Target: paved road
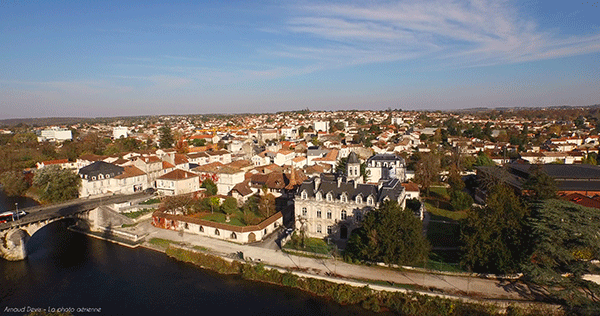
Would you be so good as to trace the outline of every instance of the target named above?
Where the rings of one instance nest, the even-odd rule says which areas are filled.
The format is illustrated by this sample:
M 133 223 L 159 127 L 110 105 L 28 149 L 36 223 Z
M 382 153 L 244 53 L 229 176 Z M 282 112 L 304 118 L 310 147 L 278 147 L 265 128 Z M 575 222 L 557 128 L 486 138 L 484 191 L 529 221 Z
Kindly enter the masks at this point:
M 110 196 L 92 199 L 78 199 L 64 203 L 48 205 L 41 205 L 24 209 L 28 214 L 20 218 L 19 220 L 0 224 L 0 231 L 14 227 L 34 222 L 41 221 L 57 217 L 72 215 L 79 212 L 92 209 L 104 205 L 123 202 L 151 197 L 153 195 L 142 192 L 132 194 L 130 195 L 120 195 Z
M 347 278 L 385 281 L 391 283 L 416 285 L 428 289 L 439 289 L 446 293 L 463 295 L 467 293 L 472 296 L 480 298 L 499 299 L 510 299 L 531 300 L 533 296 L 527 287 L 517 282 L 509 281 L 503 281 L 473 277 L 433 274 L 410 271 L 401 271 L 380 267 L 370 267 L 362 265 L 352 265 L 338 260 L 328 259 L 317 259 L 290 255 L 277 250 L 237 244 L 221 240 L 186 233 L 182 237 L 179 232 L 155 228 L 147 221 L 126 229 L 130 232 L 140 234 L 149 234 L 147 240 L 154 237 L 184 242 L 188 244 L 201 246 L 221 255 L 228 255 L 239 252 L 243 253 L 245 258 L 250 258 L 261 261 L 270 265 L 286 268 L 302 269 L 315 274 L 327 275 L 331 274 Z

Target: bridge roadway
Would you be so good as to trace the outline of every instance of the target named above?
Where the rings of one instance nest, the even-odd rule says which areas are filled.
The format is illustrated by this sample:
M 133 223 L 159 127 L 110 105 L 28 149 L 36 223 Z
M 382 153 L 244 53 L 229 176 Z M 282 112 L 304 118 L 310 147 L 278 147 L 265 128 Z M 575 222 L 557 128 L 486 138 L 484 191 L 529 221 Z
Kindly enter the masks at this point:
M 90 210 L 108 204 L 121 203 L 133 200 L 147 198 L 151 197 L 153 194 L 142 192 L 131 194 L 132 195 L 119 195 L 109 196 L 91 199 L 78 199 L 64 203 L 47 205 L 42 205 L 26 208 L 20 210 L 27 212 L 27 215 L 22 216 L 19 220 L 0 224 L 0 231 L 3 231 L 37 222 L 43 221 L 59 217 L 63 217 Z

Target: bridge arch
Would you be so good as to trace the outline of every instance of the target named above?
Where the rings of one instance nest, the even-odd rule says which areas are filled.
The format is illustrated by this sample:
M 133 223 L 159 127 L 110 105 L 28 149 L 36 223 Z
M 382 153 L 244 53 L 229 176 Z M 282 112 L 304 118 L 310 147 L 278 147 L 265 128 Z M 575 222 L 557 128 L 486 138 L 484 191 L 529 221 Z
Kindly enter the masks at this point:
M 50 224 L 58 221 L 67 220 L 74 220 L 80 222 L 83 220 L 88 224 L 87 219 L 88 212 L 73 214 L 69 216 L 63 216 L 32 222 L 25 224 L 19 225 L 5 229 L 0 232 L 0 257 L 10 261 L 15 261 L 24 260 L 27 256 L 27 242 L 33 237 L 37 231 Z

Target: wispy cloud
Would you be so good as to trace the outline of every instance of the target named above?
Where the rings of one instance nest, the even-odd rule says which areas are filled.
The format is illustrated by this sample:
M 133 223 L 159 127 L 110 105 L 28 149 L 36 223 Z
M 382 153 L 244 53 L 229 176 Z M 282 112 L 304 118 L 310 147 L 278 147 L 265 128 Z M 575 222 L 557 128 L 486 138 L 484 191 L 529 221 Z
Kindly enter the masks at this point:
M 600 33 L 580 36 L 565 36 L 558 30 L 542 30 L 532 18 L 523 15 L 511 1 L 489 0 L 457 1 L 436 0 L 427 2 L 417 1 L 395 3 L 385 2 L 369 2 L 365 4 L 326 4 L 304 5 L 295 7 L 296 16 L 288 19 L 285 27 L 288 32 L 313 37 L 320 44 L 311 46 L 286 46 L 273 53 L 282 57 L 328 61 L 335 60 L 337 65 L 348 65 L 415 58 L 427 56 L 431 58 L 450 60 L 454 65 L 471 66 L 501 64 L 550 59 L 596 52 L 600 52 Z

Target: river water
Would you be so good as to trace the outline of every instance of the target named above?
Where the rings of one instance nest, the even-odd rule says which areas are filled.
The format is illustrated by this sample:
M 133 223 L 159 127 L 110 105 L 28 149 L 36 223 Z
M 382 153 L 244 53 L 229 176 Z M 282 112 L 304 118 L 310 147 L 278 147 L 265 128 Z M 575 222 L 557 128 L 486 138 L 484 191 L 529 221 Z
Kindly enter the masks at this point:
M 38 205 L 36 201 L 30 198 L 24 197 L 7 197 L 0 187 L 0 213 L 7 211 L 13 211 L 17 206 L 19 209 Z M 17 203 L 17 205 L 14 204 Z
M 11 262 L 0 259 L 0 315 L 22 315 L 22 312 L 8 313 L 6 308 L 31 309 L 73 308 L 73 315 L 367 315 L 372 314 L 357 306 L 345 306 L 293 289 L 244 280 L 236 276 L 224 276 L 169 258 L 165 254 L 142 248 L 132 249 L 89 237 L 67 230 L 69 222 L 60 221 L 48 225 L 37 232 L 30 240 L 27 247 L 29 256 L 25 261 Z M 80 308 L 91 308 L 85 312 L 76 312 Z

